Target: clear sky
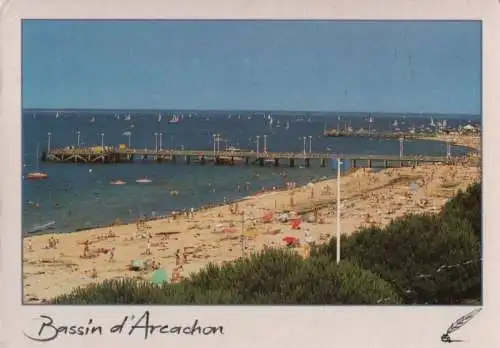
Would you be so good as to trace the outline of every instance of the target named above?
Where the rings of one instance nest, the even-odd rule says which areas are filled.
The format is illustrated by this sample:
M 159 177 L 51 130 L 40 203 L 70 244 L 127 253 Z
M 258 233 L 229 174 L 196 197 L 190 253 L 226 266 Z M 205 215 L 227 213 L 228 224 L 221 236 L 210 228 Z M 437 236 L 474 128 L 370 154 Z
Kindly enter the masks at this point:
M 395 112 L 414 112 L 479 114 L 481 109 L 481 27 L 479 22 L 404 22 L 280 21 L 23 21 L 23 104 L 24 108 L 208 109 Z

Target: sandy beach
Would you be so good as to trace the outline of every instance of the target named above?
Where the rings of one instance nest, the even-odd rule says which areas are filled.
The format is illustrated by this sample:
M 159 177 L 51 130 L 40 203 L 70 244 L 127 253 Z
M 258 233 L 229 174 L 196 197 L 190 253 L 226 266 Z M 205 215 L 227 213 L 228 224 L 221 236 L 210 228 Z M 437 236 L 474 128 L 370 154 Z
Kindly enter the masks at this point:
M 187 276 L 203 267 L 210 261 L 219 263 L 231 261 L 245 254 L 260 250 L 266 246 L 285 246 L 284 237 L 295 237 L 302 241 L 309 234 L 315 243 L 324 243 L 336 234 L 336 179 L 328 179 L 323 181 L 282 191 L 263 193 L 233 204 L 197 211 L 191 214 L 149 221 L 139 224 L 120 225 L 74 233 L 40 235 L 24 238 L 24 303 L 36 303 L 67 292 L 76 287 L 115 278 L 132 277 L 151 278 L 153 270 L 149 269 L 141 272 L 129 270 L 130 261 L 138 259 L 161 265 L 171 276 L 176 268 L 181 276 Z M 480 168 L 476 165 L 462 163 L 451 165 L 440 164 L 388 169 L 377 172 L 362 168 L 354 170 L 341 178 L 341 230 L 343 234 L 350 234 L 362 226 L 371 225 L 383 226 L 391 220 L 406 213 L 437 212 L 445 202 L 460 189 L 480 180 Z M 455 137 L 454 143 L 479 149 L 480 137 Z M 301 215 L 300 229 L 292 228 L 294 212 Z M 243 230 L 245 244 L 240 243 Z

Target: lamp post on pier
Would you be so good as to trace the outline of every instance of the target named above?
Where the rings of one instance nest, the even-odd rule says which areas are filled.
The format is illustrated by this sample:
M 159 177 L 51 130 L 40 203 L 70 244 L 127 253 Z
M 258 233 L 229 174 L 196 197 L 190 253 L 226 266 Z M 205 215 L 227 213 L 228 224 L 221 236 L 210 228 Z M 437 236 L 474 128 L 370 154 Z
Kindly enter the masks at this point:
M 446 154 L 448 162 L 449 161 L 451 160 L 451 142 L 448 140 L 446 144 L 447 146 Z
M 51 146 L 51 132 L 46 133 L 48 134 L 48 142 L 47 146 L 48 152 L 50 152 Z
M 256 137 L 256 150 L 257 154 L 259 154 L 259 150 L 261 149 L 259 149 L 260 143 L 260 137 L 258 134 Z
M 312 151 L 312 136 L 309 136 L 309 152 L 311 155 Z
M 128 137 L 128 147 L 130 150 L 131 146 L 131 132 L 129 131 L 128 130 L 126 134 Z
M 306 154 L 306 136 L 303 136 L 303 153 L 305 157 Z
M 81 134 L 79 130 L 78 129 L 76 133 L 77 135 L 77 147 L 81 146 L 80 145 L 80 134 Z
M 216 150 L 216 134 L 212 134 L 213 144 L 213 151 L 215 154 Z
M 163 134 L 161 131 L 159 134 L 159 148 L 160 152 L 162 150 L 163 138 Z
M 104 150 L 104 139 L 103 141 L 104 137 L 104 133 L 99 134 L 101 135 L 101 148 L 103 152 Z
M 264 137 L 264 153 L 267 154 L 267 135 L 262 136 Z
M 156 132 L 154 133 L 155 137 L 155 152 L 159 151 L 158 150 L 158 132 Z
M 402 137 L 401 136 L 399 140 L 400 144 L 400 152 L 399 154 L 400 160 L 403 160 L 404 154 L 404 138 Z

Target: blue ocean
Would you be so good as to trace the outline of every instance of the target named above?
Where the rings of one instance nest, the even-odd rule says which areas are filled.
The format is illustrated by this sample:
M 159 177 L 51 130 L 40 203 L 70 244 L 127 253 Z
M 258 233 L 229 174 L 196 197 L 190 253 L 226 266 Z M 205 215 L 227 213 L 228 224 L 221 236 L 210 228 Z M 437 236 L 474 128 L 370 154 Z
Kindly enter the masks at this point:
M 69 232 L 91 227 L 112 224 L 117 218 L 124 222 L 130 222 L 142 215 L 160 215 L 213 202 L 229 201 L 253 194 L 263 187 L 280 186 L 284 184 L 283 172 L 287 173 L 286 180 L 304 184 L 312 180 L 335 175 L 331 166 L 321 167 L 316 162 L 309 168 L 303 168 L 301 162 L 291 169 L 284 163 L 279 167 L 267 167 L 236 165 L 231 167 L 210 165 L 188 165 L 179 160 L 176 164 L 167 162 L 157 163 L 152 161 L 114 164 L 82 164 L 41 162 L 38 157 L 49 147 L 54 148 L 76 145 L 85 146 L 116 146 L 130 143 L 131 147 L 153 149 L 161 142 L 162 148 L 212 150 L 214 146 L 213 134 L 220 134 L 219 148 L 231 147 L 256 150 L 258 135 L 260 150 L 264 148 L 263 138 L 266 134 L 267 151 L 303 152 L 305 136 L 307 151 L 336 153 L 347 154 L 380 154 L 399 155 L 400 145 L 398 139 L 381 139 L 365 137 L 322 137 L 325 128 L 344 128 L 348 126 L 355 130 L 372 128 L 376 132 L 389 131 L 395 127 L 423 127 L 429 124 L 430 115 L 375 115 L 370 123 L 365 114 L 319 113 L 272 113 L 273 125 L 269 121 L 268 113 L 261 112 L 171 111 L 85 110 L 24 110 L 22 128 L 22 154 L 23 176 L 34 170 L 46 171 L 50 179 L 38 181 L 22 180 L 23 214 L 23 232 L 28 232 L 35 226 L 55 221 L 52 232 Z M 446 155 L 446 144 L 435 141 L 414 140 L 405 142 L 404 153 L 410 155 Z M 476 116 L 434 116 L 435 120 L 447 120 L 448 128 L 464 125 L 471 121 L 480 122 Z M 469 149 L 453 146 L 452 154 L 465 154 Z M 143 176 L 153 181 L 148 184 L 139 184 L 134 181 Z M 110 185 L 111 180 L 125 180 L 127 185 Z M 179 116 L 179 123 L 169 123 L 174 115 Z M 178 195 L 170 195 L 173 190 L 178 191 Z

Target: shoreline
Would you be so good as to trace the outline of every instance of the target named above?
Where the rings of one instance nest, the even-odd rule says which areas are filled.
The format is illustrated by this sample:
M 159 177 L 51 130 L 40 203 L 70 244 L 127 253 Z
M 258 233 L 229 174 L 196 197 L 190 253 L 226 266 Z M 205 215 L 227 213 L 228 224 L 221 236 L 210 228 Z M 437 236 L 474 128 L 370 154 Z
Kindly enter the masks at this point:
M 429 140 L 443 142 L 452 141 L 455 145 L 467 147 L 470 151 L 469 157 L 480 152 L 481 139 L 480 136 L 437 135 L 435 136 L 425 136 L 417 137 L 411 140 Z M 69 231 L 54 231 L 54 229 L 50 229 L 34 232 L 22 232 L 22 238 L 31 238 L 36 236 L 49 235 L 53 234 L 60 235 L 70 233 L 77 233 L 91 231 L 97 229 L 101 229 L 130 224 L 134 224 L 137 217 L 134 219 L 127 218 L 125 222 L 116 224 L 116 220 L 121 221 L 120 217 L 116 217 L 112 222 L 93 225 L 84 225 L 73 230 Z M 239 197 L 229 200 L 225 202 L 221 199 L 214 201 L 213 204 L 205 204 L 201 202 L 192 205 L 196 212 L 197 211 L 219 207 L 240 202 L 260 194 L 261 191 L 252 192 L 240 192 Z M 169 219 L 171 213 L 160 215 L 156 217 L 151 216 L 147 216 L 145 220 L 150 221 L 164 219 Z M 313 184 L 336 177 L 336 174 L 310 180 Z M 349 175 L 350 169 L 346 171 L 342 171 L 342 177 Z M 287 189 L 280 186 L 275 192 L 280 192 Z M 372 169 L 378 171 L 384 169 Z M 304 183 L 302 186 L 308 185 Z

